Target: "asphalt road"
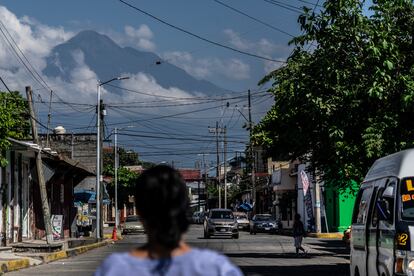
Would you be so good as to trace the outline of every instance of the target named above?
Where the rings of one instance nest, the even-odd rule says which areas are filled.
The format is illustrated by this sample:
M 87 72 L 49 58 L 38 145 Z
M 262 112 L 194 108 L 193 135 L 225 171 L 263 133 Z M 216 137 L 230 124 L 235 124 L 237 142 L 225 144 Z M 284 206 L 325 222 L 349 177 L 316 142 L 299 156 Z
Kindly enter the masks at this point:
M 349 275 L 349 253 L 340 240 L 325 240 L 310 238 L 305 239 L 304 246 L 309 252 L 308 257 L 295 257 L 292 237 L 266 234 L 251 235 L 246 232 L 241 232 L 240 239 L 217 238 L 203 239 L 202 226 L 192 226 L 185 238 L 192 246 L 217 250 L 227 255 L 233 263 L 239 266 L 246 275 L 298 275 L 302 276 L 311 275 L 333 275 L 338 276 Z M 53 275 L 65 276 L 70 275 L 82 276 L 87 275 L 92 275 L 96 268 L 107 255 L 116 252 L 126 251 L 145 242 L 145 235 L 128 235 L 125 239 L 108 246 L 96 249 L 75 257 L 7 274 L 8 275 L 40 275 L 44 276 Z

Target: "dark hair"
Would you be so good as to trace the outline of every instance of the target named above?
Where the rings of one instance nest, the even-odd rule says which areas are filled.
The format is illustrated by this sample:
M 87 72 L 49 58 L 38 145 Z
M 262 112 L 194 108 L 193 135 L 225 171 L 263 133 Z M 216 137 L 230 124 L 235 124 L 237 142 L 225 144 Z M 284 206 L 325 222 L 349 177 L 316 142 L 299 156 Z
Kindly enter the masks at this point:
M 155 241 L 167 249 L 173 249 L 178 247 L 182 234 L 189 228 L 189 222 L 186 214 L 189 204 L 187 189 L 185 183 L 178 171 L 166 165 L 158 165 L 143 172 L 139 177 L 136 184 L 136 205 L 138 213 L 143 219 L 145 224 Z
M 295 214 L 295 218 L 294 216 L 295 220 L 299 221 L 301 218 L 300 214 Z

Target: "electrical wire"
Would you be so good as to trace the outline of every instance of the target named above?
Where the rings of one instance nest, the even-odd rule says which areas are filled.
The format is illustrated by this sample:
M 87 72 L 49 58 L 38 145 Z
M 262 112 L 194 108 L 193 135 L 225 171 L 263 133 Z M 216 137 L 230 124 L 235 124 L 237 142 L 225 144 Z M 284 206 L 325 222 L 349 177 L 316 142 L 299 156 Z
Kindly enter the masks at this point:
M 271 4 L 285 9 L 293 12 L 301 14 L 302 12 L 303 11 L 299 8 L 285 3 L 273 0 L 262 0 L 264 1 Z
M 9 93 L 11 93 L 11 92 L 9 88 L 1 76 L 0 79 L 3 84 Z
M 279 60 L 270 58 L 252 53 L 240 50 L 227 45 L 225 45 L 220 43 L 201 36 L 177 26 L 170 23 L 162 19 L 131 4 L 123 0 L 119 0 L 120 2 L 129 7 L 139 12 L 148 16 L 161 23 L 188 35 L 203 41 L 222 48 L 248 56 L 260 59 L 269 61 L 282 63 L 286 63 L 286 61 Z
M 217 0 L 212 0 L 217 3 L 246 17 L 250 18 L 250 19 L 259 23 L 269 28 L 277 31 L 291 37 L 295 37 L 295 36 L 281 29 L 270 24 L 252 16 L 246 13 L 227 4 L 221 1 Z
M 3 35 L 7 42 L 9 46 L 12 50 L 20 63 L 24 66 L 29 73 L 32 78 L 43 87 L 46 91 L 54 93 L 56 97 L 62 101 L 63 101 L 61 97 L 55 92 L 53 91 L 41 75 L 37 71 L 13 38 L 13 37 L 8 30 L 4 23 L 0 19 L 0 31 Z M 76 111 L 78 111 L 73 106 L 69 105 L 70 107 Z

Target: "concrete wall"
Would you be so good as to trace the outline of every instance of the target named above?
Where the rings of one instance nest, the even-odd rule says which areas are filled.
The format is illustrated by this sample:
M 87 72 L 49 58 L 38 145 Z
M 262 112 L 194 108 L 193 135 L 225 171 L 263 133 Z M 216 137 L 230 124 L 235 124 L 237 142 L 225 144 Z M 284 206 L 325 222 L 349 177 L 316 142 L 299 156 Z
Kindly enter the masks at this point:
M 79 161 L 93 171 L 97 170 L 96 169 L 96 133 L 88 133 L 84 134 L 49 134 L 49 148 L 69 158 Z M 43 147 L 46 147 L 47 134 L 39 134 L 39 138 L 41 139 L 41 143 Z

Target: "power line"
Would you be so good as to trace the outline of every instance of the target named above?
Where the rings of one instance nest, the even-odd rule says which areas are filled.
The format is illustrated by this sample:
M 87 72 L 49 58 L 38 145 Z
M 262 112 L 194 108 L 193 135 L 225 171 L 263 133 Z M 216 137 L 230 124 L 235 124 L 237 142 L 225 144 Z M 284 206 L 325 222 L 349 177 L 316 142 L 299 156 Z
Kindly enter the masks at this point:
M 34 80 L 42 86 L 45 90 L 49 92 L 53 92 L 57 98 L 64 102 L 62 98 L 55 92 L 53 91 L 44 79 L 38 72 L 24 53 L 20 48 L 8 30 L 4 23 L 0 20 L 0 31 L 3 35 L 7 42 L 7 43 L 14 53 L 18 60 L 26 69 Z M 69 106 L 76 111 L 79 111 L 69 104 L 67 105 Z
M 218 0 L 212 0 L 215 2 L 225 7 L 238 13 L 251 19 L 255 21 L 272 29 L 289 36 L 291 37 L 295 37 L 295 36 L 283 30 L 268 23 L 249 15 L 249 14 L 246 13 L 231 6 Z
M 188 35 L 194 37 L 198 39 L 216 46 L 219 47 L 252 57 L 253 57 L 264 60 L 282 63 L 286 63 L 286 61 L 279 60 L 270 58 L 263 56 L 240 50 L 220 43 L 201 36 L 177 26 L 170 23 L 164 20 L 129 3 L 123 0 L 119 0 L 120 2 L 129 7 L 154 19 L 163 24 L 175 29 Z
M 144 92 L 137 90 L 122 87 L 112 84 L 106 84 L 106 86 L 109 86 L 115 88 L 133 93 L 140 94 L 153 97 L 160 98 L 179 100 L 213 100 L 211 99 L 223 100 L 222 96 L 206 96 L 200 97 L 202 96 L 187 97 L 183 97 L 169 96 L 153 94 L 146 92 Z M 224 99 L 234 99 L 243 97 L 247 97 L 247 95 L 239 95 L 237 96 L 232 96 Z M 265 92 L 267 90 L 263 90 L 261 91 L 257 91 L 257 93 Z M 239 93 L 247 93 L 247 91 L 243 91 Z
M 175 140 L 180 140 L 193 141 L 206 142 L 210 142 L 210 140 L 204 139 L 194 138 L 176 137 L 157 136 L 153 135 L 137 134 L 120 133 L 119 135 L 133 137 L 151 138 L 154 139 L 163 139 L 170 140 L 168 139 Z M 232 140 L 227 142 L 235 143 L 239 143 L 246 144 L 246 142 L 245 141 L 237 140 Z
M 10 89 L 9 88 L 4 81 L 2 77 L 0 77 L 0 79 L 3 84 L 7 90 L 7 91 L 11 93 Z
M 262 0 L 273 5 L 283 8 L 287 10 L 289 10 L 293 12 L 301 14 L 302 12 L 303 11 L 299 8 L 295 6 L 291 5 L 281 2 L 273 0 Z

